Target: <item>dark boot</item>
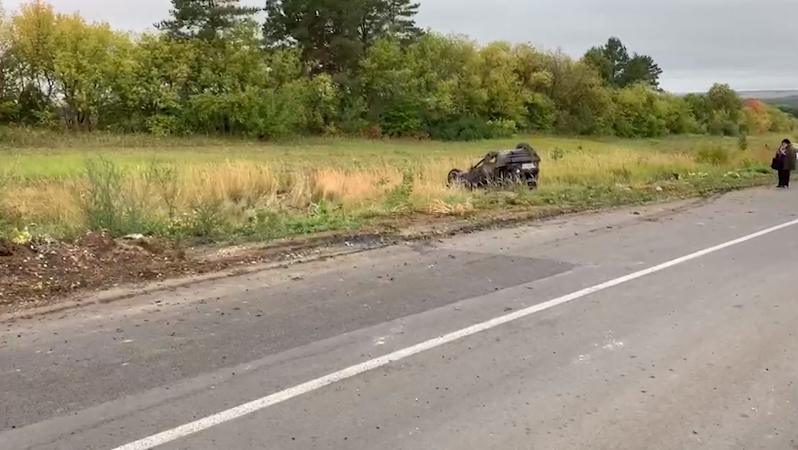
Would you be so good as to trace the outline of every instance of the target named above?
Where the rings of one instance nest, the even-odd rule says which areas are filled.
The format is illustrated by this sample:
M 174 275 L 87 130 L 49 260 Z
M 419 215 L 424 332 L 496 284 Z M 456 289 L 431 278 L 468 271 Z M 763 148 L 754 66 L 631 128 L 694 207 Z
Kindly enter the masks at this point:
M 778 188 L 785 188 L 788 186 L 789 182 L 789 176 L 790 172 L 786 170 L 779 170 L 778 173 Z

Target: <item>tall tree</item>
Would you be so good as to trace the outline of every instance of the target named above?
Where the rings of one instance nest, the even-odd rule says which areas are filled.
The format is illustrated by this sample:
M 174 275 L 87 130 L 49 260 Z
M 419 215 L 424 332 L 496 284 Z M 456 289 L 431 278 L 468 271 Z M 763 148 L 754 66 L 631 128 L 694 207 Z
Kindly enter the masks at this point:
M 11 45 L 9 30 L 9 24 L 6 18 L 5 11 L 1 0 L 0 1 L 0 122 L 4 122 L 10 117 L 14 115 L 16 103 L 17 94 L 15 83 L 14 65 L 9 53 Z
M 302 50 L 303 58 L 312 73 L 321 72 L 335 74 L 354 70 L 367 49 L 380 37 L 391 36 L 405 40 L 411 39 L 420 33 L 413 19 L 417 13 L 419 5 L 411 0 L 266 0 L 267 19 L 264 24 L 264 35 L 267 46 L 297 45 Z
M 610 86 L 614 78 L 614 65 L 605 55 L 602 47 L 594 46 L 587 51 L 582 58 L 584 62 L 596 70 L 603 80 L 605 85 Z
M 659 78 L 662 73 L 661 69 L 653 60 L 649 55 L 640 55 L 635 53 L 629 60 L 625 66 L 621 86 L 628 86 L 635 83 L 642 83 L 655 88 L 659 88 Z
M 180 39 L 196 37 L 205 40 L 215 40 L 223 33 L 230 30 L 244 20 L 259 12 L 259 8 L 244 6 L 240 5 L 240 0 L 171 0 L 172 4 L 170 11 L 171 19 L 165 20 L 156 24 L 156 28 L 167 32 L 169 36 Z
M 655 88 L 659 88 L 659 77 L 662 71 L 650 56 L 635 53 L 630 57 L 627 49 L 620 39 L 616 37 L 610 37 L 605 45 L 589 49 L 583 56 L 583 60 L 597 70 L 607 86 L 618 88 L 628 87 L 633 84 L 642 83 Z
M 361 11 L 359 12 L 360 20 L 358 27 L 358 37 L 362 44 L 367 48 L 377 39 L 386 35 L 394 37 L 405 42 L 417 38 L 422 31 L 416 26 L 414 18 L 418 11 L 419 3 L 414 3 L 410 0 L 360 0 Z

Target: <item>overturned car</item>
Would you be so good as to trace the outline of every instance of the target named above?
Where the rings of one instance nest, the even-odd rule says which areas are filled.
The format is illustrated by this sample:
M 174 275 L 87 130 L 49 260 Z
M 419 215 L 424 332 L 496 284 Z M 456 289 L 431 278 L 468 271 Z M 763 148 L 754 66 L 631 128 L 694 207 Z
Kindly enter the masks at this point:
M 527 143 L 518 143 L 513 150 L 493 151 L 489 152 L 466 172 L 455 168 L 450 171 L 447 178 L 447 185 L 451 187 L 458 186 L 470 189 L 493 186 L 506 187 L 513 184 L 522 183 L 532 189 L 536 189 L 538 181 L 540 158 L 536 151 Z

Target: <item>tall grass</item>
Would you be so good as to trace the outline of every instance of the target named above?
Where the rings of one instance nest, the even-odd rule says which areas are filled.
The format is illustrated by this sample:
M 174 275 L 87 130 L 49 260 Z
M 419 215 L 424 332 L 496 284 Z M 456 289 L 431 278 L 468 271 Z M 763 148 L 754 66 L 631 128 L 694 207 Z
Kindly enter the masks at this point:
M 688 194 L 717 185 L 756 183 L 767 171 L 770 153 L 761 143 L 752 150 L 740 150 L 735 139 L 673 139 L 670 146 L 667 141 L 626 141 L 594 142 L 577 139 L 526 138 L 539 148 L 543 161 L 539 192 L 531 193 L 522 190 L 508 193 L 470 192 L 445 187 L 446 174 L 452 167 L 468 168 L 488 149 L 511 147 L 516 141 L 486 142 L 459 146 L 419 142 L 307 141 L 266 146 L 238 145 L 218 146 L 218 142 L 198 144 L 196 148 L 133 146 L 110 147 L 93 141 L 95 147 L 26 148 L 18 150 L 14 169 L 1 184 L 0 217 L 18 227 L 32 226 L 64 237 L 90 229 L 105 229 L 114 234 L 153 233 L 179 238 L 227 239 L 233 236 L 261 239 L 308 232 L 354 227 L 367 220 L 415 213 L 438 214 L 466 214 L 486 208 L 527 208 L 539 205 L 572 205 L 593 206 L 645 199 L 653 195 Z

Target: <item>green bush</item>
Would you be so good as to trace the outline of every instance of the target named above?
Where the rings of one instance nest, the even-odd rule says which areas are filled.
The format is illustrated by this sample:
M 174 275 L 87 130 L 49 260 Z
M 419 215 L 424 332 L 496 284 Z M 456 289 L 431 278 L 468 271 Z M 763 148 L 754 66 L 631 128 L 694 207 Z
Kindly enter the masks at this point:
M 510 137 L 514 132 L 503 122 L 491 122 L 475 117 L 460 117 L 455 119 L 451 120 L 428 124 L 426 131 L 429 136 L 434 139 L 444 141 L 471 141 L 493 139 L 503 137 Z
M 418 105 L 411 101 L 407 100 L 389 104 L 381 113 L 379 117 L 378 124 L 384 134 L 390 137 L 409 137 L 418 135 L 422 128 L 423 119 Z

